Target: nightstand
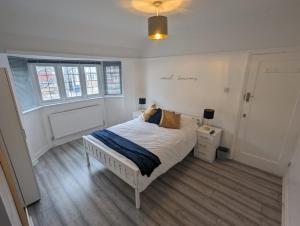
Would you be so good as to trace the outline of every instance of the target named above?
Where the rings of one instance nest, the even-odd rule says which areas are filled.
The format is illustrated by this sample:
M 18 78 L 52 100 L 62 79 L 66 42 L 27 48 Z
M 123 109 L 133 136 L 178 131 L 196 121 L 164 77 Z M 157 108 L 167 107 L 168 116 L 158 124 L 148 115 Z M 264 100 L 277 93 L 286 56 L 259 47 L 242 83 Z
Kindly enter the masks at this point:
M 144 113 L 144 110 L 139 110 L 132 113 L 132 119 L 138 118 L 138 117 Z
M 212 162 L 215 160 L 216 152 L 216 150 L 220 144 L 220 142 L 222 131 L 220 128 L 209 126 L 209 130 L 206 130 L 207 126 L 202 126 L 197 129 L 197 144 L 195 147 L 194 152 L 194 156 L 201 159 L 205 161 Z M 214 134 L 210 132 L 215 131 Z

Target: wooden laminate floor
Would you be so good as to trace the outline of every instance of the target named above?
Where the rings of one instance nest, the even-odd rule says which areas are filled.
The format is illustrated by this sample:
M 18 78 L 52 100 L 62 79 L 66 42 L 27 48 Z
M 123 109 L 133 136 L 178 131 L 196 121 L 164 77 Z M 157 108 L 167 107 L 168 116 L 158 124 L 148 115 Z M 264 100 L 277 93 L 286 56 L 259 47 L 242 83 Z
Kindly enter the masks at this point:
M 81 141 L 77 140 L 60 146 L 49 151 L 43 156 L 35 167 L 35 171 L 41 193 L 41 200 L 29 208 L 29 212 L 33 219 L 35 226 L 87 225 L 146 225 L 236 225 L 240 226 L 253 225 L 280 225 L 281 219 L 281 204 L 282 180 L 277 177 L 233 161 L 219 162 L 210 164 L 197 159 L 190 155 L 151 184 L 141 195 L 141 210 L 136 210 L 134 202 L 134 190 L 126 184 L 95 160 L 91 160 L 91 167 L 87 168 Z

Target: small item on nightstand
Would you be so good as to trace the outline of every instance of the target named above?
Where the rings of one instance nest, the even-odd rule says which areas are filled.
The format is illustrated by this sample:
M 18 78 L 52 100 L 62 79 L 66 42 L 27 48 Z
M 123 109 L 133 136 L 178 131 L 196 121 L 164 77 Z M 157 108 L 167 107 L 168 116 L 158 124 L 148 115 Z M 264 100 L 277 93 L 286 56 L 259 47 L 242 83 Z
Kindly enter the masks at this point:
M 224 147 L 220 146 L 217 148 L 217 150 L 216 159 L 219 160 L 227 160 L 228 158 L 229 152 L 229 148 Z
M 209 132 L 211 135 L 215 133 L 215 130 L 212 130 Z

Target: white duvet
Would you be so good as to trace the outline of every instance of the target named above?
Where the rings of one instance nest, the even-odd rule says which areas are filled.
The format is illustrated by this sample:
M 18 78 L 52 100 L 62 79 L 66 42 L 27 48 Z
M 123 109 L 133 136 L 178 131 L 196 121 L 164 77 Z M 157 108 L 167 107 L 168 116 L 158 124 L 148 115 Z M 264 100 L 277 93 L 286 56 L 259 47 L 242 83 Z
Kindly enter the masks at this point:
M 150 177 L 142 176 L 139 179 L 139 185 L 142 192 L 153 180 L 165 172 L 177 163 L 183 160 L 196 144 L 196 136 L 197 124 L 195 120 L 188 117 L 182 116 L 181 121 L 181 129 L 170 129 L 164 128 L 152 123 L 144 122 L 142 117 L 108 128 L 111 131 L 145 148 L 160 158 L 161 164 L 152 173 Z M 97 139 L 90 135 L 87 137 L 99 145 L 114 152 L 117 155 L 133 167 L 138 169 L 135 163 L 111 149 Z

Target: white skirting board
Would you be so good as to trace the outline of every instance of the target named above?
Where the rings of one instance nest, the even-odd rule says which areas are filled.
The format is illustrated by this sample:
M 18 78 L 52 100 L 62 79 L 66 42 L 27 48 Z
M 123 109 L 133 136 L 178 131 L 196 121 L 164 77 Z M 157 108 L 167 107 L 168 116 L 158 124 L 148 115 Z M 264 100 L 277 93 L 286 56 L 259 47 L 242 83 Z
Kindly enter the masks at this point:
M 32 164 L 35 165 L 38 163 L 38 159 L 44 154 L 51 148 L 50 144 L 49 146 L 45 146 L 39 150 L 35 153 L 34 154 L 30 153 L 31 155 Z
M 82 131 L 78 133 L 67 136 L 57 140 L 53 141 L 48 145 L 47 145 L 31 154 L 32 164 L 35 165 L 38 163 L 40 157 L 41 157 L 50 149 L 55 147 L 77 139 L 79 139 L 84 135 L 88 134 L 96 130 L 104 129 L 103 128 L 103 126 L 98 127 L 100 126 L 94 128 Z

